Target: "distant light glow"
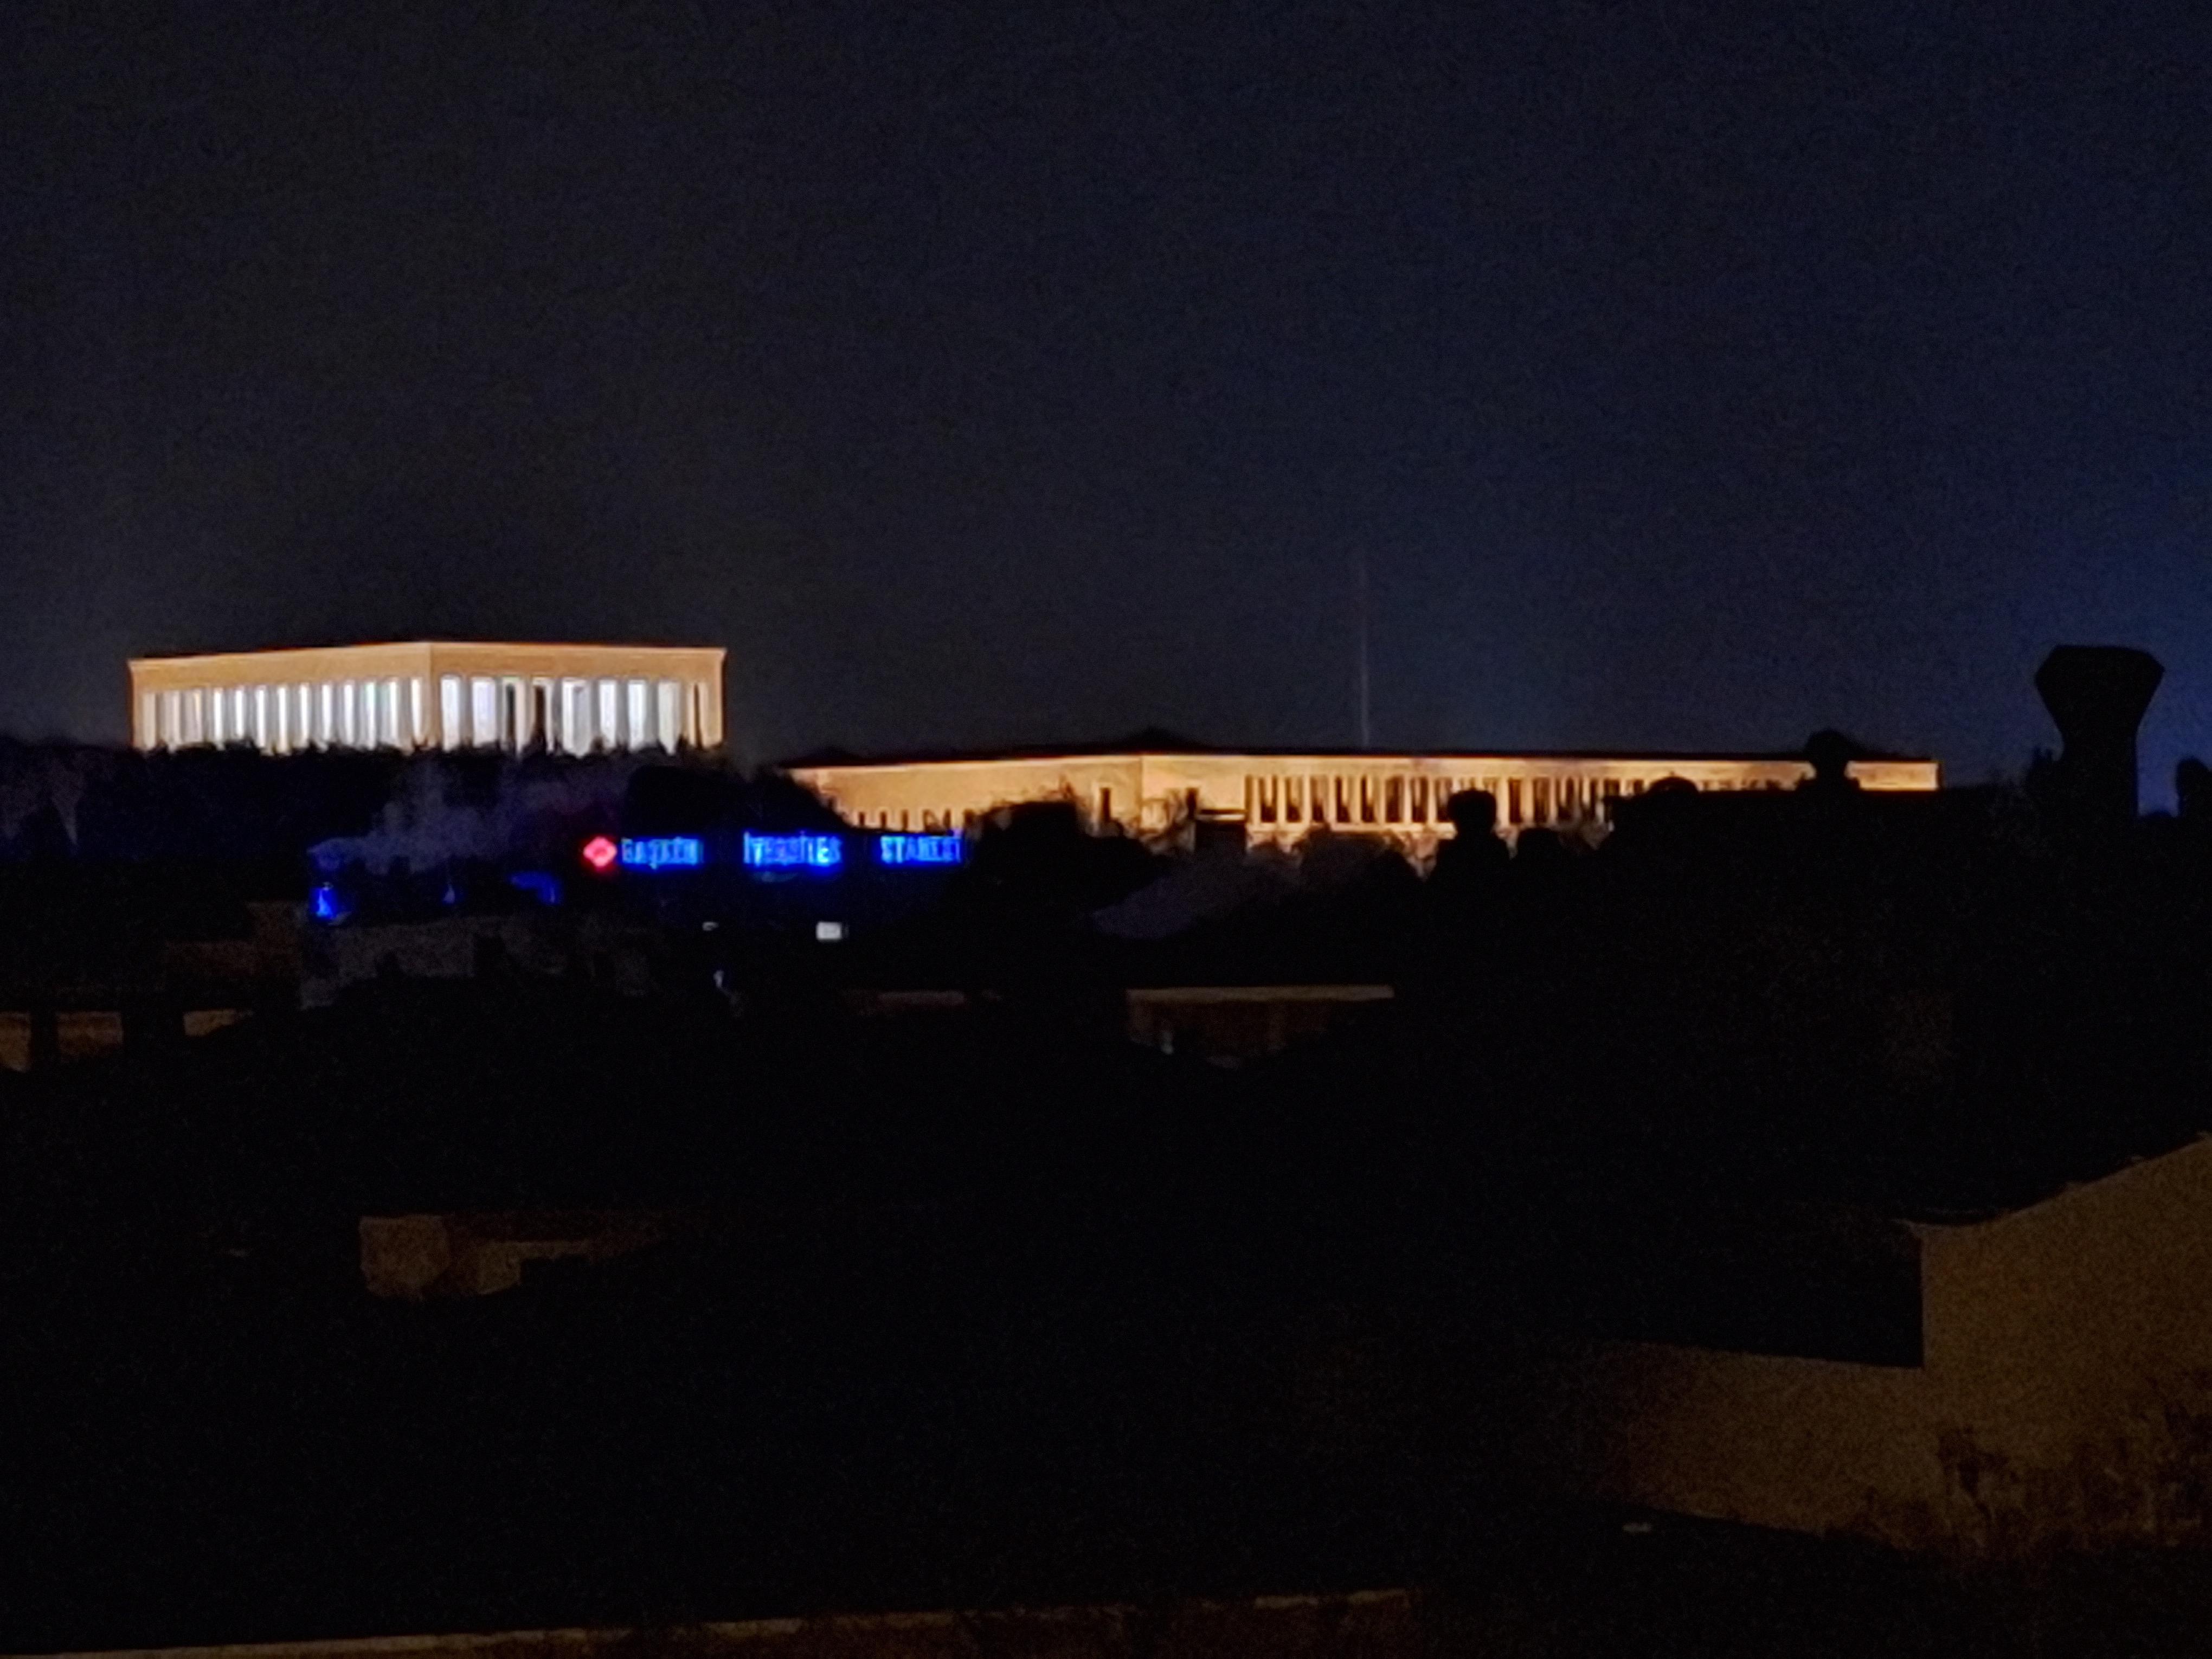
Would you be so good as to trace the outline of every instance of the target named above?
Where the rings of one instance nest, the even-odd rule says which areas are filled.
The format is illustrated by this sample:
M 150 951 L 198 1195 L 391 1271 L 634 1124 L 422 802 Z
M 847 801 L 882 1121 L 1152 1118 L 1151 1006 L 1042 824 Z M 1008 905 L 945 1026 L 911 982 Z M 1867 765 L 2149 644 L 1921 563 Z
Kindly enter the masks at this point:
M 653 870 L 672 867 L 700 867 L 704 862 L 703 842 L 697 837 L 673 836 L 655 838 L 623 839 L 619 849 L 620 861 L 624 867 Z
M 815 938 L 817 942 L 840 942 L 847 937 L 845 925 L 841 921 L 823 920 L 816 921 L 815 929 Z
M 960 835 L 927 835 L 896 833 L 881 836 L 877 842 L 878 862 L 887 866 L 956 866 L 963 861 L 965 842 Z
M 310 908 L 312 916 L 318 921 L 332 924 L 344 921 L 351 913 L 336 885 L 325 883 L 316 884 L 310 891 Z
M 764 836 L 746 832 L 743 840 L 743 861 L 747 867 L 835 869 L 842 864 L 842 845 L 840 838 L 833 835 L 807 834 Z
M 586 842 L 580 849 L 580 855 L 584 862 L 595 871 L 604 872 L 612 866 L 620 854 L 620 849 L 613 840 L 605 836 L 597 836 Z

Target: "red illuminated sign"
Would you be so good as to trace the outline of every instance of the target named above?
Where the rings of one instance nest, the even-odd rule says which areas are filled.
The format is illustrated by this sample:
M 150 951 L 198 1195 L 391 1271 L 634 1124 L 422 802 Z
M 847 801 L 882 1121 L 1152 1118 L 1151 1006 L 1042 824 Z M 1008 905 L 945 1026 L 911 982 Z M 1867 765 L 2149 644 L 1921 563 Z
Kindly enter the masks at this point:
M 580 855 L 585 862 L 596 872 L 605 872 L 614 864 L 619 855 L 619 848 L 616 842 L 605 836 L 598 836 L 586 842 L 580 850 Z

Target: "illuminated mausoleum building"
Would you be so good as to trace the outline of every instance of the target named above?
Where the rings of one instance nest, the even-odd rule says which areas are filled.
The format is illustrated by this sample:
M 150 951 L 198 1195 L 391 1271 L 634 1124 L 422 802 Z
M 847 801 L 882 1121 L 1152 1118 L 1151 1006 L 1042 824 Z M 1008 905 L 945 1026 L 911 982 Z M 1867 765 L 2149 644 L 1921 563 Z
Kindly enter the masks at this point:
M 1810 777 L 1813 769 L 1800 754 L 1394 754 L 1222 751 L 1150 734 L 1113 748 L 869 760 L 827 753 L 793 762 L 785 769 L 856 825 L 922 831 L 961 830 L 1001 805 L 1053 799 L 1072 800 L 1095 828 L 1156 836 L 1189 820 L 1241 823 L 1252 843 L 1291 843 L 1314 830 L 1394 836 L 1423 856 L 1451 831 L 1443 808 L 1455 792 L 1482 789 L 1497 799 L 1499 831 L 1510 840 L 1528 827 L 1597 833 L 1617 800 L 1675 778 L 1704 791 L 1784 790 Z M 1869 755 L 1850 763 L 1851 778 L 1864 789 L 1928 791 L 1940 787 L 1939 764 L 1931 759 Z
M 721 742 L 723 651 L 720 648 L 424 641 L 133 659 L 130 664 L 134 744 L 143 750 L 245 743 L 274 754 L 313 748 L 547 750 L 579 756 L 594 750 L 714 747 Z

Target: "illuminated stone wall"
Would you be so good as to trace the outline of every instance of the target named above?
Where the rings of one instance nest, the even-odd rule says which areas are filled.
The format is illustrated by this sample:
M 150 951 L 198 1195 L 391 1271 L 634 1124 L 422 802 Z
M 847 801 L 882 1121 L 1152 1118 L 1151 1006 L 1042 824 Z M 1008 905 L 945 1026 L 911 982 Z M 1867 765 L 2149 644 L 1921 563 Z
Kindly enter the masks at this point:
M 1423 855 L 1451 830 L 1442 820 L 1443 804 L 1457 791 L 1484 788 L 1498 798 L 1500 830 L 1510 838 L 1528 826 L 1577 830 L 1602 824 L 1611 800 L 1641 793 L 1665 777 L 1681 778 L 1705 790 L 1789 789 L 1811 775 L 1805 762 L 1789 757 L 1598 757 L 1132 753 L 842 764 L 796 768 L 792 774 L 857 824 L 889 829 L 960 828 L 1001 805 L 1059 799 L 1073 800 L 1093 825 L 1114 824 L 1142 836 L 1160 834 L 1181 819 L 1199 816 L 1242 822 L 1253 842 L 1292 842 L 1322 824 L 1335 832 L 1389 835 Z M 1937 763 L 1926 759 L 1854 762 L 1852 776 L 1869 790 L 1931 790 L 1941 782 Z
M 1860 1534 L 1890 1544 L 1978 1557 L 2021 1557 L 2048 1547 L 2203 1540 L 2212 1534 L 2212 1143 L 2201 1142 L 2015 1212 L 1974 1224 L 1921 1226 L 1923 1355 L 1920 1366 L 1884 1366 L 1650 1344 L 1609 1344 L 1539 1355 L 1527 1372 L 1528 1453 L 1553 1482 L 1577 1493 L 1676 1512 L 1808 1532 Z
M 717 648 L 444 642 L 415 642 L 137 659 L 130 662 L 133 743 L 143 750 L 243 742 L 272 753 L 313 748 L 546 748 L 577 755 L 601 749 L 714 747 L 723 740 L 722 651 Z

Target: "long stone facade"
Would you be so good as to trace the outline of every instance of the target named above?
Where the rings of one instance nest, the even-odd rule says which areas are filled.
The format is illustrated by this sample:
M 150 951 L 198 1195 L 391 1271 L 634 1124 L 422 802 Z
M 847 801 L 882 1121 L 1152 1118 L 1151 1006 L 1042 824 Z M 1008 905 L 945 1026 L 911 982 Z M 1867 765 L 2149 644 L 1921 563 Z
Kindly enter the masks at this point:
M 130 664 L 134 744 L 144 750 L 245 743 L 274 754 L 313 748 L 547 750 L 580 755 L 599 749 L 714 747 L 723 740 L 722 649 L 708 647 L 422 641 L 133 659 Z
M 1443 806 L 1457 791 L 1484 789 L 1498 799 L 1499 831 L 1512 839 L 1524 828 L 1601 829 L 1616 802 L 1671 777 L 1714 792 L 1790 788 L 1812 775 L 1803 758 L 1790 755 L 1351 754 L 1133 750 L 1127 751 L 793 763 L 787 770 L 856 824 L 897 830 L 959 830 L 1002 805 L 1054 799 L 1071 800 L 1095 827 L 1154 836 L 1194 817 L 1241 823 L 1251 842 L 1294 842 L 1319 826 L 1340 833 L 1392 836 L 1423 853 L 1451 831 Z M 1852 761 L 1851 775 L 1863 787 L 1875 790 L 1935 790 L 1941 780 L 1935 760 L 1881 757 Z

